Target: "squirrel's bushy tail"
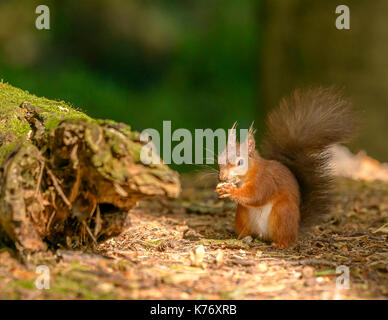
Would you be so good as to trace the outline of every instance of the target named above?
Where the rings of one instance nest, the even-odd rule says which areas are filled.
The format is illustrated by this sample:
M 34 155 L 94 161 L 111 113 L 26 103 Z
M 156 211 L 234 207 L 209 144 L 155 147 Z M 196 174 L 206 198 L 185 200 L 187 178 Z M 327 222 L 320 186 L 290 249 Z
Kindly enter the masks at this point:
M 330 157 L 329 147 L 333 144 L 347 141 L 351 139 L 357 126 L 355 115 L 350 106 L 333 88 L 315 88 L 317 89 L 297 90 L 290 96 L 282 100 L 279 107 L 269 114 L 267 121 L 267 131 L 261 149 L 263 157 L 267 159 L 277 160 L 289 168 L 296 178 L 299 184 L 301 195 L 301 226 L 303 227 L 317 221 L 317 218 L 327 211 L 330 203 L 331 188 L 333 183 L 329 165 Z

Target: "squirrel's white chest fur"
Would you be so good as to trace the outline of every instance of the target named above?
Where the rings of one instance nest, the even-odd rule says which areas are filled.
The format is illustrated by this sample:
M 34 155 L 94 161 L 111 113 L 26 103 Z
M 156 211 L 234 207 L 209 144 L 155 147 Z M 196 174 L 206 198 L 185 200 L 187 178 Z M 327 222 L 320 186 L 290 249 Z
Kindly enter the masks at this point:
M 269 203 L 265 205 L 260 207 L 246 207 L 249 221 L 250 229 L 250 233 L 255 236 L 262 238 L 269 238 L 268 220 L 272 210 L 273 204 Z

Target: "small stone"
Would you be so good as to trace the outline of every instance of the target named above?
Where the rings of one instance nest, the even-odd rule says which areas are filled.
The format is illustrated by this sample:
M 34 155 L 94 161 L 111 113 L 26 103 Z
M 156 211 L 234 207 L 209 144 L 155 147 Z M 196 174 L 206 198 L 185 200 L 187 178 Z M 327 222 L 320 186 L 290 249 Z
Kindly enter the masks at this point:
M 114 289 L 114 285 L 112 283 L 104 282 L 105 283 L 101 283 L 97 285 L 97 289 L 105 293 L 110 292 Z
M 262 256 L 263 252 L 261 250 L 257 250 L 256 252 L 256 256 L 258 257 Z
M 317 277 L 316 280 L 317 284 L 318 282 L 319 284 L 324 282 L 324 278 L 322 277 Z
M 191 265 L 194 266 L 199 267 L 203 267 L 204 265 L 203 261 L 205 253 L 205 249 L 204 249 L 203 245 L 197 246 L 194 250 L 190 251 L 190 256 Z
M 244 237 L 241 241 L 246 244 L 248 244 L 252 242 L 253 240 L 254 239 L 250 236 L 245 236 L 247 237 Z
M 268 265 L 264 262 L 260 263 L 259 263 L 257 267 L 259 272 L 264 273 L 268 271 Z
M 305 266 L 302 271 L 303 277 L 307 278 L 311 278 L 314 274 L 315 272 L 314 268 L 313 268 L 309 266 Z
M 224 254 L 222 250 L 220 249 L 219 248 L 216 252 L 216 264 L 217 266 L 221 266 L 223 264 L 224 260 Z

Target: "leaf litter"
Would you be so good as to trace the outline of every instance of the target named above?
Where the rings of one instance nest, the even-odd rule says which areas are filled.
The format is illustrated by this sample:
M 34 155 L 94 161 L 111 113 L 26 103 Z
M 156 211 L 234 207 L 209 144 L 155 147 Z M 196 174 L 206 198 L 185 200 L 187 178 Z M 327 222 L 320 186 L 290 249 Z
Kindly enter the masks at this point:
M 0 252 L 0 298 L 7 299 L 239 299 L 388 299 L 388 183 L 358 181 L 342 178 L 338 180 L 335 204 L 323 222 L 301 237 L 296 245 L 286 250 L 276 249 L 268 243 L 255 239 L 236 240 L 233 225 L 235 203 L 219 200 L 213 189 L 217 181 L 210 182 L 206 188 L 190 174 L 182 175 L 183 192 L 181 198 L 174 200 L 158 198 L 140 202 L 130 213 L 130 225 L 122 234 L 90 248 L 86 251 L 58 251 L 50 255 L 32 256 L 27 264 L 20 263 L 14 253 L 4 245 Z M 51 278 L 51 290 L 39 290 L 35 288 L 35 266 L 42 263 L 50 266 Z M 350 289 L 336 288 L 337 266 L 348 266 L 350 273 Z

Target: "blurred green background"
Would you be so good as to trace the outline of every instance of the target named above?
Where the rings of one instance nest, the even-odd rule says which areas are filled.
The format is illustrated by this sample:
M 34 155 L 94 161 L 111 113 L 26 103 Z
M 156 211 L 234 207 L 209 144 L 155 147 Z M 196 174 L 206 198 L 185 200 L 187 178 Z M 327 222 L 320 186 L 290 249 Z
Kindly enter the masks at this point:
M 186 0 L 172 1 L 120 0 L 44 1 L 2 0 L 0 4 L 0 79 L 36 94 L 70 102 L 94 117 L 109 118 L 127 123 L 137 130 L 148 128 L 162 129 L 162 120 L 172 120 L 172 128 L 228 128 L 235 121 L 245 128 L 255 119 L 259 140 L 265 113 L 277 104 L 280 98 L 297 87 L 315 85 L 335 85 L 340 87 L 362 113 L 363 127 L 358 138 L 351 146 L 353 152 L 363 148 L 371 155 L 383 161 L 388 161 L 387 139 L 388 135 L 388 0 L 367 1 L 299 0 Z M 37 30 L 35 26 L 35 7 L 41 4 L 47 4 L 51 11 L 51 30 Z M 335 25 L 335 9 L 340 3 L 350 6 L 351 30 L 336 30 Z

